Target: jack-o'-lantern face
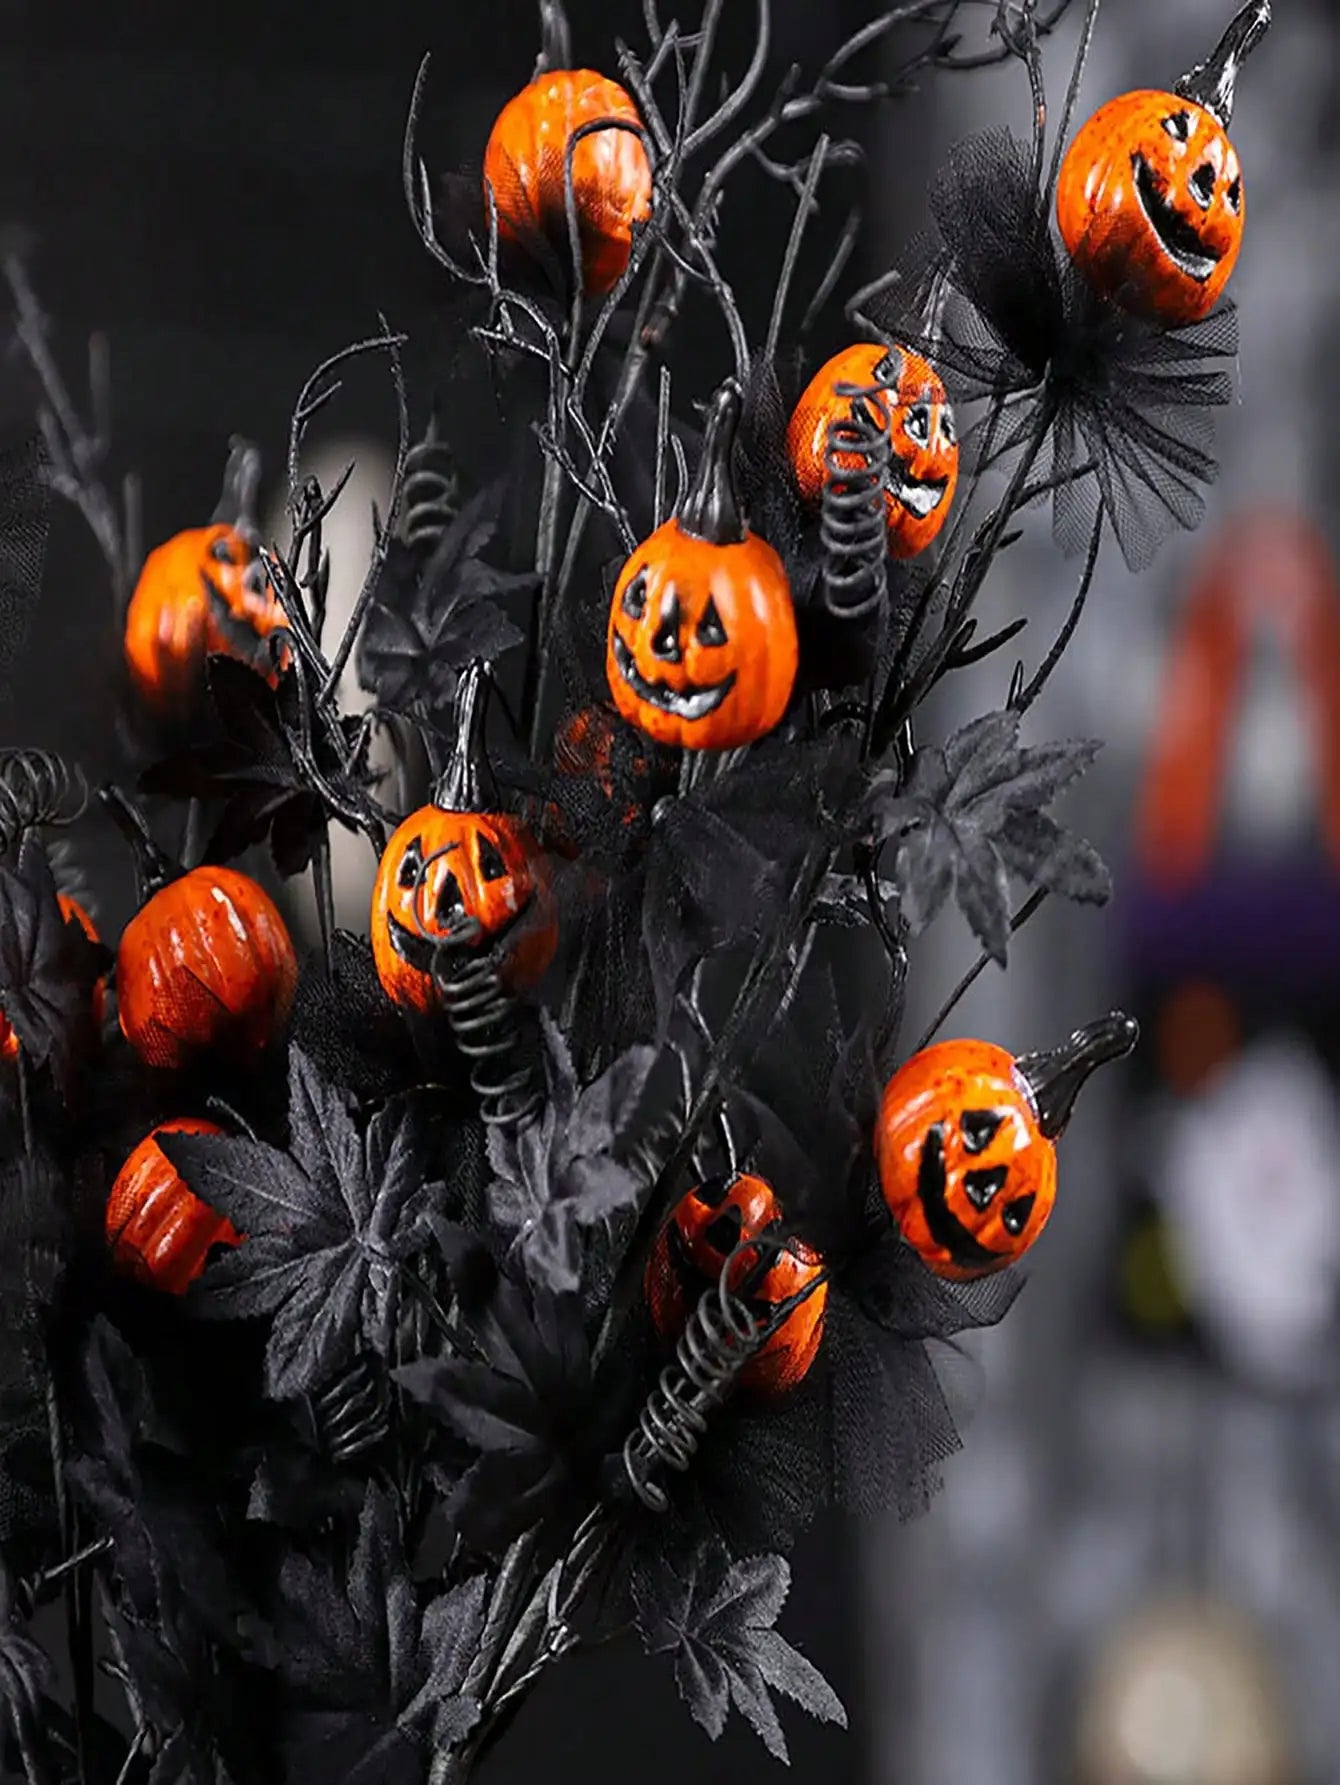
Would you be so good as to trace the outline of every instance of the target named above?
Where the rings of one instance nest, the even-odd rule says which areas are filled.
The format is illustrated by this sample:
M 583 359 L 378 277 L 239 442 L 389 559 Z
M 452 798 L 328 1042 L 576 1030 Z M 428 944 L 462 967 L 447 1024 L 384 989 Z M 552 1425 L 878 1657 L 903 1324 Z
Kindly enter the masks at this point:
M 984 1276 L 1015 1262 L 1036 1242 L 1051 1214 L 1057 1193 L 1055 1141 L 1064 1129 L 1082 1084 L 1097 1066 L 1131 1050 L 1138 1032 L 1131 1019 L 1116 1014 L 1080 1032 L 1055 1051 L 1016 1058 L 1000 1047 L 973 1040 L 947 1042 L 925 1049 L 906 1064 L 886 1086 L 876 1132 L 876 1150 L 885 1201 L 905 1239 L 935 1274 L 957 1281 Z
M 524 826 L 507 815 L 448 811 L 431 804 L 410 815 L 397 829 L 384 850 L 372 894 L 371 937 L 376 968 L 386 994 L 401 1007 L 427 1013 L 439 1003 L 431 971 L 437 945 L 466 917 L 476 918 L 481 929 L 476 944 L 484 946 L 500 937 L 537 897 L 546 898 L 539 851 Z M 551 919 L 528 924 L 519 932 L 504 965 L 505 978 L 514 988 L 534 983 L 548 967 L 556 946 L 556 928 Z
M 1079 132 L 1064 162 L 1057 190 L 1058 224 L 1071 257 L 1092 285 L 1124 306 L 1177 326 L 1198 320 L 1217 305 L 1238 261 L 1245 220 L 1245 192 L 1239 159 L 1222 125 L 1206 108 L 1167 92 L 1143 91 L 1124 95 L 1100 109 Z
M 770 1184 L 748 1173 L 707 1182 L 684 1197 L 658 1239 L 647 1268 L 644 1291 L 656 1333 L 667 1343 L 675 1341 L 701 1295 L 717 1282 L 730 1254 L 744 1241 L 761 1235 L 777 1224 L 782 1212 Z M 823 1334 L 828 1284 L 820 1282 L 771 1335 L 741 1373 L 740 1386 L 765 1395 L 783 1394 L 804 1380 L 817 1356 Z M 779 1306 L 815 1282 L 824 1267 L 818 1254 L 794 1237 L 757 1278 L 758 1257 L 746 1249 L 731 1268 L 730 1285 L 760 1322 L 770 1321 Z
M 736 748 L 762 736 L 779 722 L 789 702 L 798 666 L 798 638 L 788 576 L 776 551 L 746 525 L 739 508 L 729 460 L 741 406 L 739 390 L 730 383 L 718 392 L 709 415 L 697 477 L 678 518 L 665 522 L 630 556 L 616 583 L 608 624 L 606 673 L 610 691 L 619 714 L 660 743 L 691 750 Z
M 952 508 L 959 475 L 959 444 L 954 414 L 942 380 L 927 360 L 907 349 L 863 342 L 842 351 L 822 367 L 803 394 L 788 428 L 788 453 L 803 498 L 815 506 L 822 500 L 830 425 L 850 415 L 853 398 L 846 387 L 878 393 L 867 400 L 886 416 L 892 456 L 885 501 L 890 555 L 908 560 L 926 550 L 938 536 Z
M 1100 108 L 1079 131 L 1062 164 L 1057 187 L 1057 214 L 1061 234 L 1072 260 L 1093 287 L 1128 310 L 1154 317 L 1171 327 L 1189 324 L 1207 315 L 1220 300 L 1239 257 L 1245 221 L 1245 193 L 1241 165 L 1228 135 L 1240 66 L 1270 26 L 1270 0 L 1249 0 L 1209 59 L 1177 83 L 1175 91 L 1141 90 L 1123 95 Z
M 163 717 L 187 714 L 200 694 L 208 655 L 227 655 L 247 665 L 274 685 L 288 661 L 287 618 L 271 587 L 255 542 L 254 503 L 260 476 L 260 457 L 255 446 L 237 437 L 232 443 L 220 500 L 210 525 L 181 532 L 148 555 L 127 609 L 123 644 L 129 673 L 145 703 Z

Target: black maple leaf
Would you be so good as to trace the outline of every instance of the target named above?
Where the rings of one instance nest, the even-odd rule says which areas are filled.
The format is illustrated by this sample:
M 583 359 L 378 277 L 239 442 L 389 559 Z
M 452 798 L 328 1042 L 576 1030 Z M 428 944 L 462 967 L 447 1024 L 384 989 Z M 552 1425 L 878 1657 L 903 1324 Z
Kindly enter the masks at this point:
M 260 1655 L 281 1672 L 286 1692 L 303 1708 L 291 1717 L 284 1739 L 292 1760 L 303 1753 L 309 1770 L 292 1767 L 289 1776 L 378 1783 L 390 1777 L 422 1777 L 422 1757 L 414 1751 L 424 1741 L 439 1749 L 464 1741 L 479 1720 L 481 1706 L 463 1687 L 484 1631 L 487 1593 L 482 1574 L 431 1598 L 411 1577 L 393 1503 L 385 1491 L 370 1483 L 361 1511 L 356 1542 L 347 1564 L 291 1550 L 281 1564 Z
M 315 843 L 332 816 L 349 828 L 380 836 L 385 818 L 369 793 L 373 782 L 361 745 L 361 721 L 323 709 L 309 724 L 298 669 L 289 669 L 274 688 L 245 665 L 223 656 L 212 656 L 208 668 L 209 696 L 223 736 L 218 740 L 155 765 L 140 780 L 145 792 L 223 801 L 223 809 L 205 846 L 205 860 L 228 861 L 267 837 L 277 870 L 286 877 L 302 872 L 310 863 Z
M 49 1061 L 59 1082 L 67 1085 L 73 1062 L 91 1027 L 92 988 L 110 960 L 106 950 L 90 942 L 78 921 L 62 916 L 49 861 L 38 837 L 30 833 L 22 843 L 16 872 L 0 865 L 0 1011 L 14 1030 L 27 1061 L 38 1068 Z
M 634 1046 L 621 1055 L 590 1086 L 580 1088 L 567 1044 L 553 1021 L 541 1013 L 548 1097 L 538 1118 L 518 1129 L 496 1128 L 489 1133 L 489 1159 L 496 1176 L 488 1191 L 489 1212 L 496 1225 L 516 1245 L 529 1274 L 558 1294 L 581 1287 L 581 1232 L 605 1224 L 636 1205 L 647 1185 L 646 1171 L 620 1152 L 636 1117 L 638 1104 L 657 1055 L 651 1046 Z
M 204 1317 L 235 1319 L 269 1316 L 272 1321 L 266 1358 L 266 1388 L 277 1399 L 308 1393 L 350 1363 L 363 1343 L 385 1357 L 391 1352 L 398 1314 L 400 1267 L 426 1239 L 425 1218 L 444 1194 L 424 1159 L 417 1116 L 411 1099 L 388 1104 L 361 1133 L 340 1097 L 299 1048 L 290 1049 L 289 1114 L 290 1146 L 287 1152 L 252 1139 L 164 1135 L 164 1149 L 197 1195 L 229 1217 L 246 1240 L 212 1263 L 194 1291 L 194 1304 Z
M 498 570 L 484 562 L 481 554 L 493 542 L 499 523 L 501 486 L 493 486 L 472 497 L 448 525 L 422 569 L 416 554 L 402 542 L 392 542 L 385 570 L 361 635 L 358 658 L 359 682 L 383 704 L 392 708 L 433 710 L 451 704 L 458 673 L 474 660 L 491 662 L 522 641 L 522 634 L 497 606 L 495 598 L 535 587 L 535 576 Z
M 456 1296 L 456 1310 L 479 1355 L 423 1358 L 396 1371 L 401 1387 L 477 1455 L 450 1493 L 446 1510 L 464 1536 L 482 1550 L 495 1554 L 574 1494 L 581 1469 L 599 1447 L 590 1429 L 596 1401 L 590 1352 L 576 1297 L 556 1295 L 542 1284 L 520 1285 L 501 1272 L 479 1241 L 463 1229 L 440 1222 L 434 1224 Z
M 1044 809 L 1090 766 L 1101 746 L 1095 740 L 1077 740 L 1028 749 L 1019 744 L 1020 715 L 1007 711 L 989 714 L 957 732 L 944 747 L 918 749 L 904 784 L 893 771 L 884 771 L 873 781 L 869 803 L 875 841 L 895 845 L 894 880 L 901 896 L 901 912 L 916 934 L 937 914 L 952 892 L 978 940 L 994 959 L 1004 965 L 1010 929 L 1009 875 L 1076 901 L 1102 904 L 1111 894 L 1110 874 L 1092 844 L 1057 825 Z
M 673 1652 L 679 1689 L 694 1718 L 714 1741 L 722 1734 L 731 1704 L 743 1715 L 775 1758 L 789 1761 L 787 1744 L 769 1689 L 789 1697 L 817 1719 L 846 1727 L 846 1709 L 821 1673 L 774 1628 L 790 1587 L 790 1568 L 782 1556 L 766 1555 L 734 1559 L 711 1541 L 679 1563 L 656 1553 L 633 1576 L 638 1628 L 649 1653 Z

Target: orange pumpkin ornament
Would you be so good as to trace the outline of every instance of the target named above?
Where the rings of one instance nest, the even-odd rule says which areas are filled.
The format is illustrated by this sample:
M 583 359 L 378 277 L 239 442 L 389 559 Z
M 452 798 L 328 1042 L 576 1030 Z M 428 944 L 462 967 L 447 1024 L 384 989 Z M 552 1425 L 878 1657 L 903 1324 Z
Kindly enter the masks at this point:
M 427 1014 L 442 1002 L 431 971 L 437 947 L 465 917 L 478 920 L 477 946 L 493 945 L 537 901 L 550 904 L 542 852 L 525 824 L 510 815 L 480 809 L 482 803 L 477 766 L 482 738 L 484 670 L 476 663 L 463 675 L 456 700 L 457 740 L 452 762 L 439 781 L 431 802 L 402 821 L 383 851 L 372 894 L 370 929 L 375 964 L 383 989 L 398 1007 Z M 503 974 L 512 990 L 534 984 L 546 971 L 557 947 L 557 926 L 551 911 L 540 910 L 537 921 L 521 926 L 504 955 Z
M 635 104 L 621 85 L 588 69 L 571 69 L 566 23 L 556 4 L 543 5 L 546 42 L 534 78 L 500 112 L 486 145 L 483 169 L 486 207 L 491 192 L 501 239 L 556 253 L 565 268 L 571 256 L 567 200 L 569 155 L 572 197 L 580 244 L 582 286 L 587 297 L 603 296 L 619 281 L 630 259 L 633 228 L 651 215 L 652 176 Z M 585 127 L 612 120 L 614 126 L 577 135 Z
M 697 477 L 678 518 L 666 522 L 638 547 L 622 569 L 613 596 L 608 627 L 606 672 L 611 695 L 621 716 L 660 743 L 690 750 L 727 749 L 749 744 L 778 724 L 790 701 L 798 665 L 798 636 L 788 577 L 778 553 L 744 523 L 729 462 L 740 412 L 739 387 L 729 381 L 717 394 L 709 414 Z
M 1057 223 L 1069 254 L 1090 285 L 1125 308 L 1179 327 L 1206 316 L 1222 297 L 1240 254 L 1245 220 L 1245 192 L 1239 159 L 1228 135 L 1241 65 L 1267 31 L 1271 20 L 1270 0 L 1250 0 L 1234 21 L 1211 57 L 1179 81 L 1173 92 L 1140 90 L 1118 97 L 1099 109 L 1078 132 L 1060 168 L 1057 190 Z
M 159 1134 L 219 1135 L 224 1131 L 211 1122 L 182 1117 L 160 1124 L 134 1148 L 121 1168 L 111 1188 L 105 1212 L 105 1231 L 115 1269 L 147 1285 L 180 1296 L 201 1273 L 213 1246 L 237 1246 L 243 1240 L 229 1220 L 212 1209 L 189 1189 L 157 1143 Z
M 740 1173 L 701 1185 L 684 1197 L 659 1235 L 645 1273 L 644 1290 L 653 1325 L 660 1339 L 673 1344 L 702 1294 L 717 1282 L 729 1256 L 742 1242 L 760 1236 L 779 1222 L 782 1211 L 770 1184 L 755 1175 Z M 778 1396 L 797 1386 L 808 1374 L 822 1341 L 828 1289 L 822 1281 L 767 1340 L 740 1373 L 740 1386 L 764 1395 Z M 824 1268 L 819 1254 L 793 1237 L 758 1280 L 754 1280 L 760 1260 L 750 1251 L 742 1251 L 731 1270 L 730 1283 L 757 1320 L 769 1321 L 779 1306 L 815 1282 Z
M 258 671 L 273 685 L 284 660 L 284 646 L 274 635 L 287 630 L 288 621 L 268 581 L 259 555 L 251 508 L 259 475 L 259 457 L 254 447 L 236 441 L 229 459 L 222 498 L 211 525 L 180 532 L 148 555 L 127 609 L 124 640 L 127 665 L 138 692 L 150 708 L 165 714 L 182 710 L 196 698 L 209 654 L 228 654 Z
M 1080 1089 L 1094 1069 L 1131 1051 L 1139 1034 L 1134 1021 L 1118 1012 L 1076 1033 L 1057 1050 L 1015 1057 L 1000 1047 L 974 1040 L 951 1041 L 927 1048 L 907 1062 L 885 1088 L 874 1142 L 884 1198 L 904 1237 L 934 1274 L 958 1281 L 988 1275 L 1017 1261 L 1036 1241 L 1050 1217 L 1056 1196 L 1056 1140 L 1065 1129 Z
M 850 416 L 853 398 L 843 387 L 864 391 L 882 387 L 869 402 L 885 416 L 893 457 L 885 503 L 889 552 L 895 559 L 911 559 L 927 549 L 936 540 L 951 511 L 959 477 L 959 443 L 954 415 L 943 381 L 926 359 L 904 347 L 861 342 L 845 349 L 823 365 L 803 394 L 788 425 L 787 452 L 804 501 L 816 507 L 823 498 L 829 426 Z
M 103 789 L 104 801 L 137 850 L 142 889 L 151 893 L 124 930 L 117 953 L 116 980 L 121 1031 L 148 1066 L 178 1071 L 208 1052 L 242 1063 L 262 1053 L 281 1029 L 289 1011 L 297 981 L 297 958 L 286 925 L 274 902 L 257 882 L 234 868 L 206 864 L 181 873 L 173 868 L 152 843 L 142 818 L 114 788 Z

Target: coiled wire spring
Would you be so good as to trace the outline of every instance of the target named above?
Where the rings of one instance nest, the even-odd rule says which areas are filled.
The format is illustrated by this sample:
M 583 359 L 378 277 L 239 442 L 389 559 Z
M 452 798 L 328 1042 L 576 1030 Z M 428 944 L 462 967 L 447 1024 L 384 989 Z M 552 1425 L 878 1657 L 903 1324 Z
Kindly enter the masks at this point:
M 59 756 L 37 749 L 0 750 L 0 854 L 5 854 L 28 828 L 39 825 L 72 823 L 82 815 L 88 804 L 88 786 L 80 770 L 71 768 Z
M 457 1044 L 469 1063 L 470 1081 L 479 1098 L 481 1118 L 491 1126 L 518 1125 L 534 1117 L 543 1103 L 530 1062 L 523 1056 L 516 1001 L 503 984 L 496 958 L 478 945 L 484 930 L 477 917 L 462 915 L 441 937 L 433 974 Z
M 351 1462 L 383 1442 L 391 1431 L 393 1406 L 389 1383 L 375 1358 L 362 1353 L 351 1366 L 318 1393 L 307 1397 L 307 1406 L 320 1447 L 333 1463 L 341 1465 Z
M 724 1262 L 717 1282 L 706 1290 L 690 1315 L 670 1363 L 662 1371 L 622 1449 L 625 1474 L 632 1492 L 650 1511 L 665 1512 L 669 1503 L 666 1493 L 650 1476 L 660 1464 L 682 1473 L 688 1469 L 708 1428 L 708 1415 L 728 1397 L 744 1367 L 793 1309 L 794 1302 L 781 1305 L 777 1318 L 761 1323 L 730 1285 L 738 1261 L 745 1253 L 769 1261 L 780 1243 L 757 1237 L 740 1242 Z M 759 1275 L 767 1264 L 761 1261 L 750 1266 L 749 1279 Z
M 430 430 L 428 436 L 410 448 L 406 456 L 402 487 L 402 534 L 406 544 L 427 557 L 460 511 L 460 479 L 456 460 L 449 447 Z
M 825 473 L 820 522 L 825 607 L 837 617 L 856 620 L 875 610 L 885 598 L 887 583 L 887 542 L 886 497 L 893 458 L 893 447 L 881 397 L 886 397 L 887 385 L 859 386 L 842 383 L 835 390 L 844 403 L 843 411 L 828 424 L 824 457 Z

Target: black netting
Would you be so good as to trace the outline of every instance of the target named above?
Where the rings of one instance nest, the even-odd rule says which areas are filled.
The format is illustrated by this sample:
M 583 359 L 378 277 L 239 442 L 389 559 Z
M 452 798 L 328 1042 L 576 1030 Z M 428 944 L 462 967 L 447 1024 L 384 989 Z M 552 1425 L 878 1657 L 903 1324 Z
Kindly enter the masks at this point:
M 45 462 L 40 440 L 34 439 L 0 449 L 0 704 L 8 698 L 9 687 L 41 591 L 49 518 L 50 491 L 45 472 Z

